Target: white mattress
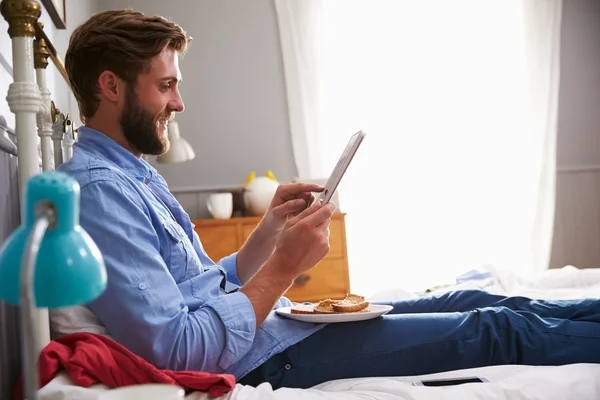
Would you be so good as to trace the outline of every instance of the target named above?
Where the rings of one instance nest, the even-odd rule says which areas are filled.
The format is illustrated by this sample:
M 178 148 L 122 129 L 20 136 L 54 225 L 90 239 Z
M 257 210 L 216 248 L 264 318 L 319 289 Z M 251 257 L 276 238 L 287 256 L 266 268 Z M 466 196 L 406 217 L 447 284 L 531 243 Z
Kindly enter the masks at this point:
M 502 400 L 531 400 L 600 399 L 600 364 L 575 364 L 563 366 L 498 366 L 459 371 L 455 371 L 418 377 L 368 378 L 339 380 L 328 382 L 309 389 L 279 389 L 274 391 L 268 383 L 255 388 L 237 385 L 233 392 L 218 398 L 218 400 L 301 400 L 307 399 L 330 400 L 338 399 L 351 400 L 430 400 L 459 399 L 463 400 L 491 398 Z M 453 287 L 453 289 L 485 286 L 486 290 L 498 293 L 553 299 L 568 298 L 600 297 L 600 269 L 588 270 L 577 270 L 571 266 L 558 270 L 547 271 L 535 280 L 521 278 L 513 274 L 494 271 L 494 280 L 486 282 L 472 282 Z M 108 388 L 100 384 L 88 389 L 73 385 L 66 375 L 60 375 L 40 390 L 40 400 L 92 400 Z M 446 387 L 413 387 L 410 382 L 421 378 L 462 377 L 474 375 L 486 377 L 490 382 Z M 399 299 L 415 296 L 399 288 L 373 297 L 377 298 L 383 296 L 388 299 Z M 185 400 L 203 400 L 216 399 L 203 393 L 191 393 Z

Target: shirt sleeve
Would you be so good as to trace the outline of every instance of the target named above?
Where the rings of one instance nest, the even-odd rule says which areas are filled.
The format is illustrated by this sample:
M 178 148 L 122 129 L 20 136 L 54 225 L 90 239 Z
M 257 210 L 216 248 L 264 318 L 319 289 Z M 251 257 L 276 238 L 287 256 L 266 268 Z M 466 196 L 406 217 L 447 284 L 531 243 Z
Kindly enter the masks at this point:
M 237 274 L 237 252 L 232 254 L 221 259 L 218 263 L 226 272 L 227 280 L 236 285 L 243 286 Z
M 242 291 L 211 298 L 191 313 L 184 300 L 180 287 L 188 285 L 195 291 L 194 280 L 201 279 L 201 274 L 176 285 L 160 253 L 160 242 L 149 215 L 150 211 L 136 192 L 113 180 L 97 180 L 81 188 L 81 211 L 80 224 L 87 231 L 98 246 L 103 256 L 107 271 L 108 283 L 106 291 L 97 299 L 88 305 L 103 323 L 114 338 L 133 352 L 162 369 L 221 372 L 240 360 L 249 350 L 254 339 L 256 328 L 255 313 L 249 300 Z

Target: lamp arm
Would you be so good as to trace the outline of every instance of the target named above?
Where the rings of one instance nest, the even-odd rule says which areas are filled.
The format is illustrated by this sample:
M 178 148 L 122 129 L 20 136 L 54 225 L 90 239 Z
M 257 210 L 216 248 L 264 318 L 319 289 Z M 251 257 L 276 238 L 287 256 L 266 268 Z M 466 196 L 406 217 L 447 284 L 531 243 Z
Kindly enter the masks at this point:
M 23 362 L 24 392 L 27 400 L 37 400 L 37 394 L 39 382 L 38 364 L 39 350 L 36 341 L 36 330 L 35 312 L 36 306 L 34 286 L 35 266 L 40 246 L 43 238 L 49 226 L 54 224 L 55 216 L 54 208 L 50 205 L 43 205 L 34 224 L 25 246 L 21 270 L 20 283 L 21 309 L 21 333 L 24 337 L 23 348 Z

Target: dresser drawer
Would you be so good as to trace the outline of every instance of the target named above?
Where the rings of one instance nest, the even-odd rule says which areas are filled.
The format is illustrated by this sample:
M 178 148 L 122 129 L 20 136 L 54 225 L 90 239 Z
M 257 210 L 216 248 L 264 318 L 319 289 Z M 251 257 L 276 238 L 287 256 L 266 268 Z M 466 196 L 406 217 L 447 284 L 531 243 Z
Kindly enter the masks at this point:
M 285 294 L 291 301 L 300 302 L 308 301 L 314 302 L 329 298 L 334 299 L 340 299 L 345 297 L 347 293 L 348 283 L 347 267 L 344 260 L 330 260 L 324 259 L 316 266 L 299 277 L 296 282 Z
M 197 226 L 194 228 L 197 233 L 204 248 L 208 255 L 214 262 L 218 262 L 222 258 L 231 254 L 237 251 L 242 244 L 238 242 L 237 235 L 237 227 L 234 225 L 223 225 L 219 226 Z

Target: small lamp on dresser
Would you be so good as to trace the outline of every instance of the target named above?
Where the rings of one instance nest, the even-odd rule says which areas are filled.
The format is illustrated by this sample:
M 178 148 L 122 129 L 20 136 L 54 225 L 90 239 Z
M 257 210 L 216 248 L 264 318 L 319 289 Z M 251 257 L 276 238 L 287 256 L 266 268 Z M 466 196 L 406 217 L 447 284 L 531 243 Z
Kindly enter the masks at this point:
M 36 308 L 56 308 L 87 303 L 101 295 L 106 288 L 107 278 L 103 259 L 97 246 L 79 224 L 79 213 L 80 189 L 76 180 L 65 174 L 48 172 L 33 177 L 28 181 L 24 202 L 25 212 L 23 224 L 14 231 L 0 249 L 0 298 L 15 305 L 20 305 L 21 317 L 21 333 L 24 338 L 22 345 L 24 388 L 25 395 L 28 400 L 37 400 L 38 378 L 38 350 L 36 340 L 37 327 L 34 312 Z

